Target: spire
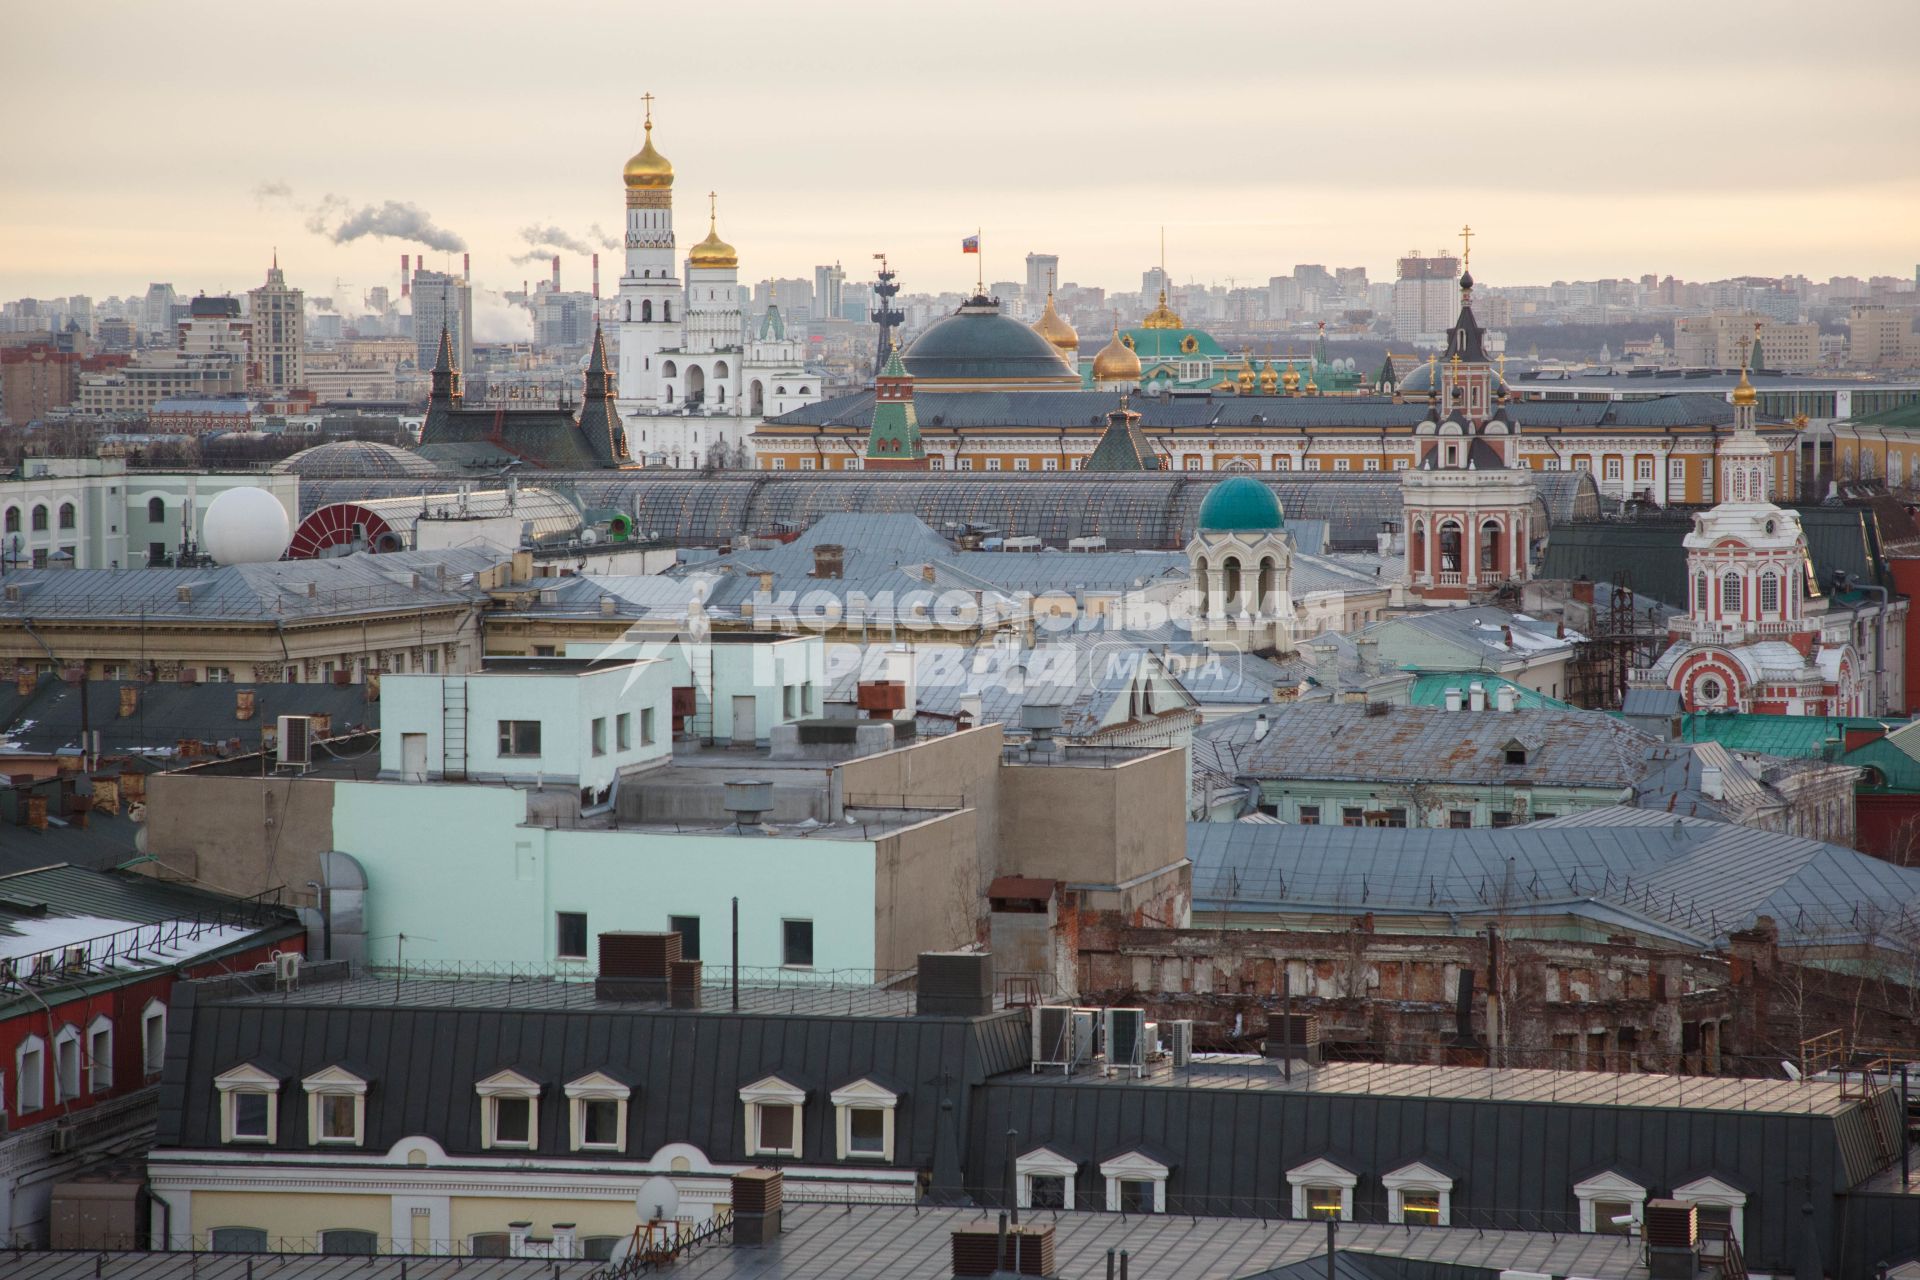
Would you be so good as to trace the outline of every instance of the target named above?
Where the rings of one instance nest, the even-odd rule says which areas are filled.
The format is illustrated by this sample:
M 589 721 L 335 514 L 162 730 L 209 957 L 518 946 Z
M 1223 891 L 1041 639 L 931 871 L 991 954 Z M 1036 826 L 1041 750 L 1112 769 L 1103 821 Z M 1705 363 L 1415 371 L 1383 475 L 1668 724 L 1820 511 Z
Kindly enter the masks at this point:
M 1140 429 L 1140 414 L 1130 409 L 1127 397 L 1123 392 L 1118 407 L 1106 414 L 1106 428 L 1083 469 L 1092 472 L 1140 472 L 1161 470 L 1160 462 Z
M 431 371 L 430 388 L 430 399 L 436 401 L 456 401 L 460 399 L 460 373 L 454 363 L 450 329 L 443 319 L 435 363 Z
M 603 328 L 597 320 L 589 363 L 585 373 L 585 392 L 588 399 L 612 394 Z
M 863 467 L 873 470 L 928 470 L 929 466 L 918 426 L 913 401 L 913 381 L 901 358 L 898 346 L 895 342 L 891 347 L 887 362 L 875 380 L 874 407 L 868 440 L 863 454 Z

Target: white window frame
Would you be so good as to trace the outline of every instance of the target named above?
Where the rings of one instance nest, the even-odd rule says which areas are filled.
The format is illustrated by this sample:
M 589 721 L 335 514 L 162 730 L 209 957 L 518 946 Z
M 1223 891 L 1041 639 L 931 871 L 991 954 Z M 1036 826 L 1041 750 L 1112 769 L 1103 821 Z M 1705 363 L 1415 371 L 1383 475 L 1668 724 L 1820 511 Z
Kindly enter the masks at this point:
M 144 1074 L 151 1077 L 159 1075 L 163 1071 L 166 1049 L 167 1005 L 156 998 L 148 1001 L 142 1012 L 141 1023 L 142 1066 Z M 157 1032 L 153 1027 L 158 1024 Z
M 45 1086 L 47 1057 L 46 1042 L 37 1035 L 30 1035 L 24 1039 L 16 1050 L 15 1067 L 16 1091 L 16 1114 L 23 1116 L 43 1109 L 46 1105 Z M 35 1058 L 35 1065 L 29 1070 L 28 1058 Z
M 477 1082 L 475 1088 L 482 1101 L 482 1149 L 519 1150 L 533 1151 L 539 1149 L 539 1101 L 542 1090 L 540 1083 L 512 1069 L 504 1069 Z M 503 1141 L 496 1136 L 497 1104 L 502 1099 L 526 1099 L 529 1104 L 528 1136 L 525 1141 Z
M 1286 1176 L 1291 1188 L 1292 1216 L 1303 1221 L 1308 1218 L 1308 1189 L 1317 1186 L 1330 1186 L 1338 1189 L 1341 1197 L 1340 1221 L 1353 1221 L 1354 1192 L 1358 1182 L 1358 1175 L 1326 1157 L 1320 1157 L 1288 1170 Z
M 627 1084 L 605 1073 L 597 1071 L 568 1082 L 563 1088 L 569 1102 L 570 1134 L 570 1151 L 624 1152 L 627 1144 L 628 1110 L 632 1090 Z M 612 1143 L 588 1142 L 586 1137 L 588 1102 L 611 1101 L 617 1103 L 616 1141 Z
M 1075 1209 L 1076 1185 L 1079 1163 L 1048 1147 L 1043 1146 L 1016 1157 L 1016 1200 L 1018 1208 L 1029 1209 L 1033 1207 L 1033 1179 L 1037 1176 L 1051 1176 L 1063 1178 L 1065 1191 L 1063 1209 L 1070 1211 Z
M 777 1155 L 800 1159 L 803 1154 L 803 1131 L 806 1091 L 776 1075 L 767 1075 L 739 1089 L 745 1120 L 744 1143 L 746 1156 Z M 761 1147 L 760 1140 L 760 1112 L 762 1107 L 775 1105 L 788 1106 L 794 1110 L 791 1151 Z
M 366 1131 L 365 1111 L 369 1082 L 342 1066 L 332 1065 L 304 1078 L 301 1083 L 307 1097 L 308 1140 L 311 1145 L 342 1146 L 363 1146 Z M 345 1136 L 327 1136 L 323 1134 L 322 1115 L 325 1099 L 344 1095 L 353 1097 L 353 1121 L 351 1133 Z
M 830 1099 L 835 1111 L 837 1159 L 874 1161 L 890 1163 L 894 1160 L 895 1142 L 895 1114 L 900 1095 L 870 1078 L 863 1077 L 831 1092 Z M 882 1147 L 879 1152 L 861 1152 L 853 1150 L 851 1143 L 851 1122 L 855 1110 L 880 1110 L 883 1114 L 883 1130 Z
M 84 1041 L 82 1065 L 87 1090 L 92 1093 L 101 1094 L 111 1091 L 113 1084 L 114 1029 L 112 1019 L 104 1014 L 95 1017 L 88 1025 Z M 96 1040 L 105 1034 L 105 1055 L 96 1052 Z
M 84 1048 L 82 1032 L 78 1026 L 70 1023 L 62 1026 L 53 1038 L 52 1058 L 55 1102 L 68 1102 L 80 1097 L 84 1090 L 86 1075 L 84 1068 Z M 70 1045 L 72 1054 L 73 1078 L 70 1087 L 62 1072 L 62 1054 Z
M 1681 458 L 1670 458 L 1668 465 L 1668 478 L 1671 483 L 1684 483 L 1686 476 L 1686 461 Z
M 1748 1197 L 1745 1192 L 1709 1174 L 1673 1188 L 1672 1199 L 1687 1201 L 1701 1207 L 1717 1207 L 1729 1210 L 1730 1223 L 1735 1240 L 1744 1247 L 1744 1210 Z
M 1434 1195 L 1438 1197 L 1438 1215 L 1432 1223 L 1415 1224 L 1445 1226 L 1451 1225 L 1451 1199 L 1455 1179 L 1424 1163 L 1415 1161 L 1382 1175 L 1381 1181 L 1388 1193 L 1388 1223 L 1399 1224 L 1405 1223 L 1405 1198 L 1407 1193 Z
M 221 1140 L 223 1144 L 254 1144 L 275 1145 L 278 1140 L 278 1097 L 282 1084 L 281 1079 L 250 1063 L 243 1063 L 216 1076 L 214 1082 L 221 1104 Z M 241 1135 L 236 1132 L 237 1100 L 243 1094 L 265 1094 L 267 1098 L 266 1135 Z
M 1100 1171 L 1105 1182 L 1106 1209 L 1110 1212 L 1119 1212 L 1121 1208 L 1121 1183 L 1150 1181 L 1153 1185 L 1153 1212 L 1159 1214 L 1166 1213 L 1166 1186 L 1170 1170 L 1167 1166 L 1151 1156 L 1135 1150 L 1119 1154 L 1101 1163 Z
M 1593 1233 L 1597 1231 L 1595 1204 L 1602 1201 L 1614 1201 L 1630 1203 L 1635 1226 L 1643 1222 L 1645 1202 L 1648 1196 L 1647 1189 L 1613 1170 L 1606 1170 L 1574 1184 L 1573 1191 L 1579 1203 L 1580 1232 Z

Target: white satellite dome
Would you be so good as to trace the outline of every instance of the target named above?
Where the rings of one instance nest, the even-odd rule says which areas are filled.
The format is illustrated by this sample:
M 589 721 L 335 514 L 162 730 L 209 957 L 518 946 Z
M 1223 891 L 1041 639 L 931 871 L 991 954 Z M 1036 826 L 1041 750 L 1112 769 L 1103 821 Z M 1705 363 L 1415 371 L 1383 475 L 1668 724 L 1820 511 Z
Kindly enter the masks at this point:
M 266 489 L 255 487 L 238 487 L 218 494 L 207 508 L 202 524 L 202 546 L 221 565 L 269 562 L 279 560 L 290 544 L 291 530 L 287 512 L 278 499 Z

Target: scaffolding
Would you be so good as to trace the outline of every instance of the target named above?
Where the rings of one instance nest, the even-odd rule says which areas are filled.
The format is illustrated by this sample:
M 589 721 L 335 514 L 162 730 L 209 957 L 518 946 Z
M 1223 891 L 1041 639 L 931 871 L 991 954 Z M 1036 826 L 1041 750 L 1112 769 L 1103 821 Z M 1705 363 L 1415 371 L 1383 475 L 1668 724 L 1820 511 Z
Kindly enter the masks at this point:
M 1632 671 L 1650 668 L 1668 644 L 1668 635 L 1658 621 L 1658 611 L 1650 608 L 1644 616 L 1638 608 L 1630 573 L 1622 569 L 1618 581 L 1609 586 L 1604 604 L 1596 599 L 1593 622 L 1586 640 L 1577 645 L 1567 668 L 1568 700 L 1581 709 L 1620 710 Z

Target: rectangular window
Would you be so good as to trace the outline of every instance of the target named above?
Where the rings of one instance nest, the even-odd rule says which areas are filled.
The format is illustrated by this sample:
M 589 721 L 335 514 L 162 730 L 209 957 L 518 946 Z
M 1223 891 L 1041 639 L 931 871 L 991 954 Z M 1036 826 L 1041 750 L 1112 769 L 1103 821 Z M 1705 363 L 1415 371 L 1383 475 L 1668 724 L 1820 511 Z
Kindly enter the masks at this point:
M 1573 467 L 1576 472 L 1587 473 L 1591 471 L 1591 458 L 1584 457 L 1578 457 L 1573 460 Z
M 1407 824 L 1407 810 L 1403 807 L 1385 809 L 1377 818 L 1370 821 L 1369 825 L 1381 826 L 1392 828 L 1405 828 Z
M 783 965 L 791 967 L 811 967 L 814 962 L 814 938 L 813 921 L 788 919 L 782 921 Z
M 795 1123 L 794 1108 L 788 1104 L 764 1103 L 756 1107 L 759 1122 L 758 1151 L 765 1153 L 791 1153 L 794 1145 Z
M 496 1097 L 489 1100 L 494 1108 L 494 1146 L 527 1146 L 530 1141 L 532 1112 L 532 1099 L 523 1097 Z
M 1363 461 L 1363 470 L 1369 472 L 1376 472 L 1380 471 L 1380 460 L 1377 458 L 1368 458 Z
M 786 459 L 781 457 L 772 458 L 771 470 L 784 471 L 786 468 Z
M 18 1058 L 17 1111 L 24 1114 L 39 1110 L 44 1106 L 44 1050 L 38 1046 L 22 1051 Z
M 1668 472 L 1670 480 L 1677 483 L 1683 483 L 1686 475 L 1686 465 L 1684 459 L 1671 459 L 1669 463 Z
M 557 934 L 556 950 L 559 957 L 570 959 L 585 959 L 588 953 L 588 918 L 586 913 L 561 911 L 556 914 Z
M 1013 469 L 1017 472 L 1024 472 L 1030 470 L 1029 460 L 1025 458 L 1020 458 L 1015 460 Z
M 1130 1180 L 1124 1179 L 1119 1182 L 1119 1206 L 1122 1213 L 1140 1214 L 1153 1213 L 1155 1206 L 1154 1183 L 1149 1180 Z
M 1303 470 L 1308 471 L 1317 472 L 1321 470 L 1320 460 L 1316 458 L 1308 458 L 1303 461 Z
M 641 745 L 645 746 L 652 745 L 655 741 L 655 709 L 649 706 L 641 711 Z
M 1337 472 L 1346 472 L 1350 470 L 1350 460 L 1345 458 L 1339 458 L 1334 460 L 1334 470 Z
M 850 1154 L 876 1157 L 885 1155 L 885 1111 L 877 1108 L 848 1108 L 848 1149 Z
M 1405 1224 L 1435 1226 L 1440 1223 L 1440 1196 L 1435 1193 L 1406 1192 L 1401 1199 Z
M 1471 810 L 1455 809 L 1448 812 L 1448 828 L 1453 829 L 1471 829 L 1473 815 Z
M 1342 807 L 1342 825 L 1346 827 L 1360 827 L 1365 825 L 1363 808 L 1357 807 Z
M 970 458 L 962 458 L 957 460 L 956 465 L 956 469 L 962 471 L 969 471 L 973 470 L 972 461 Z
M 1058 470 L 1058 459 L 1054 458 L 1047 458 L 1042 461 L 1043 471 L 1048 471 L 1050 472 Z
M 1409 470 L 1409 459 L 1403 458 L 1395 458 L 1393 464 L 1393 470 L 1397 472 Z
M 541 750 L 541 725 L 539 721 L 501 720 L 498 724 L 498 752 L 500 756 L 539 757 Z
M 1287 471 L 1291 470 L 1291 457 L 1276 455 L 1273 460 L 1273 469 L 1277 471 Z
M 623 752 L 630 749 L 632 745 L 631 736 L 631 713 L 618 713 L 615 722 L 616 749 Z
M 1298 825 L 1320 825 L 1320 808 L 1316 805 L 1300 805 L 1298 811 Z
M 359 1138 L 357 1120 L 357 1100 L 352 1094 L 322 1094 L 318 1099 L 318 1111 L 320 1126 L 320 1139 L 324 1141 L 357 1142 Z
M 1064 1209 L 1066 1205 L 1066 1180 L 1062 1175 L 1034 1174 L 1030 1176 L 1030 1202 L 1033 1209 Z
M 782 698 L 783 718 L 790 721 L 795 717 L 796 693 L 796 686 L 786 685 L 782 687 Z
M 1595 1232 L 1599 1234 L 1626 1236 L 1632 1234 L 1633 1205 L 1629 1202 L 1596 1200 L 1593 1205 Z
M 1344 1205 L 1343 1188 L 1332 1186 L 1308 1186 L 1305 1191 L 1306 1217 L 1311 1220 L 1341 1219 Z
M 88 1048 L 89 1078 L 89 1089 L 96 1093 L 106 1092 L 112 1088 L 112 1035 L 110 1027 L 101 1027 L 90 1032 Z
M 617 1148 L 622 1144 L 619 1126 L 620 1102 L 612 1098 L 588 1098 L 583 1101 L 582 1146 Z
M 81 1093 L 80 1042 L 78 1036 L 74 1035 L 55 1043 L 56 1099 L 63 1101 L 77 1097 Z
M 592 719 L 591 725 L 591 747 L 592 755 L 597 757 L 606 755 L 607 725 L 605 716 Z
M 811 457 L 807 457 L 800 460 L 800 470 L 811 471 L 816 470 L 816 459 Z
M 146 1074 L 151 1075 L 159 1074 L 163 1068 L 165 1045 L 165 1010 L 156 1008 L 144 1014 L 142 1026 L 143 1046 L 143 1067 Z
M 232 1132 L 235 1139 L 269 1140 L 269 1109 L 273 1100 L 273 1095 L 258 1091 L 238 1091 L 233 1096 L 233 1118 Z
M 985 470 L 991 472 L 997 472 L 1001 470 L 1001 459 L 997 458 L 988 458 L 985 462 Z
M 1543 466 L 1543 470 L 1551 472 L 1558 472 L 1561 468 L 1559 458 L 1549 458 L 1544 461 Z
M 691 960 L 701 959 L 700 942 L 701 917 L 689 915 L 671 915 L 668 919 L 668 930 L 681 935 L 681 958 Z
M 1622 464 L 1621 459 L 1614 457 L 1609 457 L 1604 460 L 1604 469 L 1605 479 L 1609 481 L 1619 481 L 1622 476 Z
M 1636 481 L 1652 482 L 1653 477 L 1653 459 L 1646 457 L 1636 458 Z
M 1513 815 L 1511 811 L 1496 810 L 1491 812 L 1491 826 L 1497 828 L 1507 827 L 1513 825 Z

